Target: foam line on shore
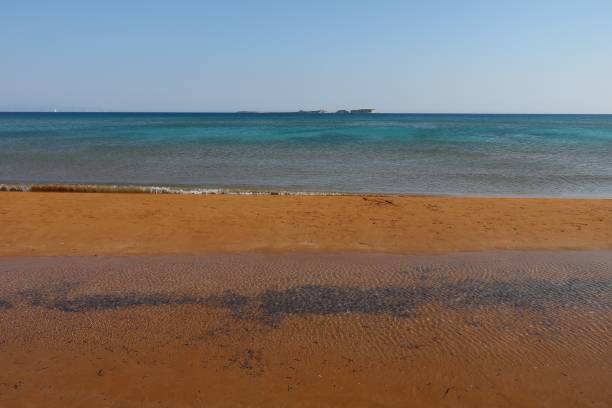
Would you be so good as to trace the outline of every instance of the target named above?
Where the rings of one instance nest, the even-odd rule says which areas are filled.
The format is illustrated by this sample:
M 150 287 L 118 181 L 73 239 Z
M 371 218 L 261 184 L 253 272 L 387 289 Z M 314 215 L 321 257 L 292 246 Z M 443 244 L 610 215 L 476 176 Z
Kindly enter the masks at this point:
M 118 193 L 141 194 L 161 194 L 184 195 L 262 195 L 267 196 L 271 195 L 300 196 L 306 195 L 321 196 L 354 195 L 350 193 L 326 192 L 305 191 L 238 189 L 214 188 L 171 186 L 133 185 L 89 184 L 0 184 L 0 192 L 55 192 L 78 193 Z

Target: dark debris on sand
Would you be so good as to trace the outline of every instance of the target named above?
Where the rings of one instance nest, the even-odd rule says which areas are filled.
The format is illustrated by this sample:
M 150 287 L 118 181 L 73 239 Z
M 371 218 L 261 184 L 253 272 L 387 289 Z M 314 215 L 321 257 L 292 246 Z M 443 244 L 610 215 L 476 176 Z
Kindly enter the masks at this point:
M 320 315 L 349 313 L 407 315 L 419 303 L 423 300 L 423 292 L 415 287 L 394 287 L 372 288 L 367 289 L 350 287 L 309 285 L 294 288 L 283 291 L 267 291 L 260 296 L 261 308 L 265 316 L 270 317 L 291 314 L 315 314 Z
M 227 368 L 231 367 L 235 367 L 245 371 L 247 374 L 255 376 L 263 374 L 265 367 L 263 355 L 262 351 L 248 348 L 236 353 L 229 358 Z
M 563 282 L 557 283 L 544 280 L 529 279 L 509 281 L 488 281 L 468 280 L 457 283 L 441 285 L 432 291 L 433 299 L 451 308 L 477 308 L 506 306 L 523 309 L 543 310 L 549 307 L 565 307 L 575 305 L 584 305 L 594 302 L 602 306 L 610 306 L 612 302 L 612 281 L 573 279 Z
M 0 299 L 0 310 L 4 310 L 12 308 L 12 304 L 6 300 Z
M 509 281 L 466 280 L 459 282 L 440 282 L 430 287 L 424 282 L 410 286 L 391 286 L 371 288 L 313 285 L 300 286 L 284 290 L 268 290 L 256 296 L 245 296 L 228 290 L 219 295 L 202 296 L 128 293 L 124 294 L 99 294 L 71 297 L 62 292 L 29 290 L 21 293 L 22 298 L 33 306 L 73 313 L 122 309 L 141 306 L 156 307 L 172 305 L 198 305 L 229 310 L 234 317 L 255 320 L 274 324 L 286 315 L 325 315 L 355 313 L 373 315 L 385 314 L 400 317 L 410 316 L 419 306 L 429 303 L 436 303 L 454 309 L 505 307 L 543 311 L 549 308 L 576 306 L 612 307 L 612 280 L 573 279 L 558 283 L 542 280 L 524 279 Z M 11 307 L 10 303 L 0 300 L 0 309 Z

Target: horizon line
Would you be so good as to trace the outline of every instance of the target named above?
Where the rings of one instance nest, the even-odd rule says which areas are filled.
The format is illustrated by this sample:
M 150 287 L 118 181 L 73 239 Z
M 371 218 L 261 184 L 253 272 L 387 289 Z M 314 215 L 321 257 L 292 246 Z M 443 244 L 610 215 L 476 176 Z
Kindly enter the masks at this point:
M 113 110 L 62 110 L 58 111 L 48 110 L 0 110 L 0 114 L 13 113 L 67 114 L 169 114 L 250 114 L 254 115 L 277 114 L 300 114 L 312 116 L 320 116 L 337 115 L 341 116 L 360 115 L 375 115 L 386 114 L 409 115 L 548 115 L 552 116 L 575 115 L 608 116 L 612 115 L 612 113 L 570 113 L 548 112 L 446 112 L 411 112 L 389 111 L 377 111 L 370 113 L 339 113 L 332 111 L 321 113 L 310 111 L 259 111 L 247 110 L 225 111 L 159 111 L 155 110 L 151 111 Z

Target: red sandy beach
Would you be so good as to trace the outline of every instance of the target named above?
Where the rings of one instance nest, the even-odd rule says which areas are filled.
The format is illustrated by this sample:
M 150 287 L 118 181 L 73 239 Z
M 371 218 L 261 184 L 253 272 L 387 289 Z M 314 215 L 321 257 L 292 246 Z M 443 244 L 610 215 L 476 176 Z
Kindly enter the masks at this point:
M 12 407 L 297 406 L 552 407 L 604 407 L 612 405 L 612 367 L 612 200 L 581 200 L 402 197 L 273 197 L 214 196 L 204 197 L 110 194 L 2 193 L 0 201 L 0 406 Z

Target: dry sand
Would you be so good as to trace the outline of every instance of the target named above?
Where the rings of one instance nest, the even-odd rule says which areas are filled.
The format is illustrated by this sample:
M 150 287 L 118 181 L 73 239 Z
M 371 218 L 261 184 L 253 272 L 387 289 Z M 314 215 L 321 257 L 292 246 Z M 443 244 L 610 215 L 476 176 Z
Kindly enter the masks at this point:
M 612 200 L 527 199 L 411 197 L 311 196 L 187 196 L 120 194 L 47 193 L 0 193 L 0 255 L 25 255 L 168 254 L 218 252 L 310 250 L 325 251 L 379 251 L 413 253 L 435 253 L 503 249 L 612 249 Z

